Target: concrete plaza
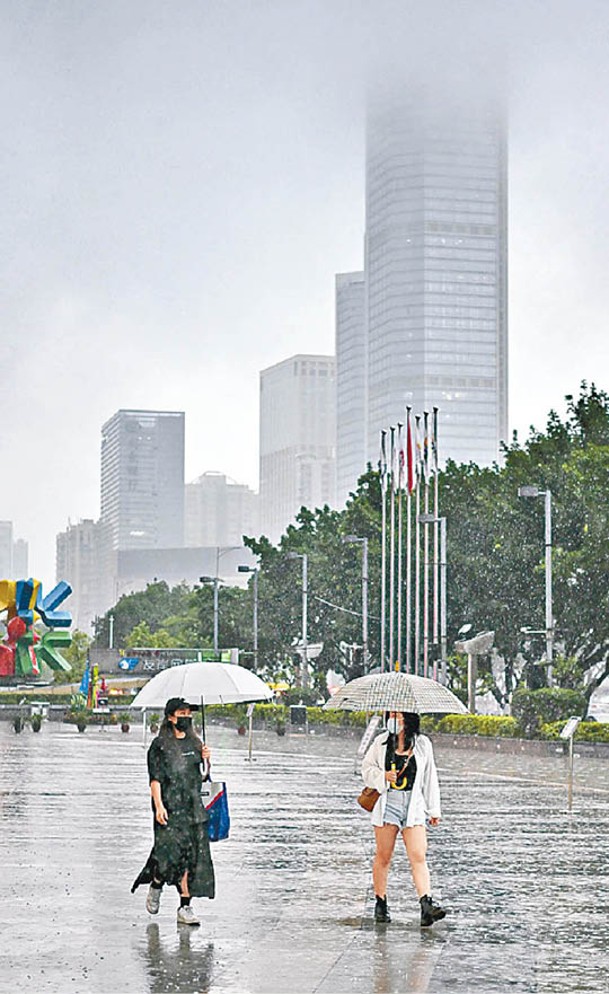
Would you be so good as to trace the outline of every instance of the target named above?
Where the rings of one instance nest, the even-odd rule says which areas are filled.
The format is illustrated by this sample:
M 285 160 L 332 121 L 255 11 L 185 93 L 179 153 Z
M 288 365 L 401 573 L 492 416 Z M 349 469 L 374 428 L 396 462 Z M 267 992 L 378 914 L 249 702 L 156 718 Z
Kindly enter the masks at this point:
M 442 827 L 430 831 L 430 856 L 435 892 L 451 911 L 445 922 L 424 931 L 418 926 L 418 907 L 403 852 L 397 849 L 388 889 L 393 924 L 374 927 L 370 870 L 373 847 L 368 817 L 354 803 L 361 783 L 354 773 L 355 738 L 320 735 L 278 737 L 273 733 L 255 733 L 254 762 L 246 762 L 246 742 L 226 727 L 209 727 L 215 775 L 228 782 L 232 820 L 231 839 L 213 846 L 218 897 L 193 902 L 204 923 L 197 929 L 176 925 L 176 891 L 164 892 L 160 915 L 152 919 L 144 909 L 145 888 L 131 896 L 130 885 L 149 853 L 152 830 L 141 730 L 89 729 L 82 736 L 71 726 L 45 724 L 40 734 L 15 734 L 9 722 L 0 723 L 0 992 L 199 992 L 255 994 L 344 994 L 348 992 L 383 994 L 463 994 L 467 992 L 603 992 L 609 975 L 608 867 L 609 764 L 597 759 L 577 759 L 574 813 L 566 813 L 565 761 L 561 756 L 529 757 L 436 748 L 444 808 Z

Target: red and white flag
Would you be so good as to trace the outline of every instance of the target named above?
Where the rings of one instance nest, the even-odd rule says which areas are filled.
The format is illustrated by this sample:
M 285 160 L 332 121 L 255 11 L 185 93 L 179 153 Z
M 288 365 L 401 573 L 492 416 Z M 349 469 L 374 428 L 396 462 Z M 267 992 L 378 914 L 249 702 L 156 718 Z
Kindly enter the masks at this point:
M 404 439 L 404 425 L 398 421 L 397 430 L 397 451 L 398 473 L 398 489 L 401 493 L 403 489 L 404 483 L 405 457 L 406 457 Z
M 407 491 L 410 495 L 415 489 L 415 477 L 416 473 L 415 466 L 415 457 L 414 442 L 412 420 L 412 411 L 411 407 L 406 407 L 406 481 Z

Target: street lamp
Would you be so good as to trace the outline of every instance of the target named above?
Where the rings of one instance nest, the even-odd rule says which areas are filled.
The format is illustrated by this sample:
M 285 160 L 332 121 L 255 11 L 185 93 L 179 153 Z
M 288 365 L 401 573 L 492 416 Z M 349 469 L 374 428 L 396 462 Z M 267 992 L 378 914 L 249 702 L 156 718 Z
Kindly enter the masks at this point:
M 302 676 L 301 683 L 304 690 L 308 687 L 308 646 L 307 623 L 308 583 L 308 558 L 307 554 L 301 554 L 294 552 L 287 552 L 287 558 L 293 560 L 298 559 L 302 559 Z
M 219 650 L 219 585 L 220 581 L 219 574 L 219 566 L 220 558 L 229 552 L 241 549 L 241 546 L 226 547 L 222 548 L 216 545 L 216 550 L 215 577 L 204 576 L 199 578 L 200 583 L 214 583 L 214 611 L 213 638 L 214 650 L 217 654 Z
M 554 631 L 552 597 L 552 503 L 550 490 L 540 490 L 536 485 L 525 485 L 518 488 L 518 496 L 524 498 L 531 498 L 544 497 L 545 533 L 545 625 L 546 647 L 546 658 L 548 666 L 548 686 L 553 686 L 553 651 Z
M 368 538 L 354 535 L 347 535 L 342 538 L 343 544 L 361 544 L 362 548 L 362 640 L 363 662 L 364 673 L 368 672 L 368 561 Z
M 240 573 L 253 573 L 253 592 L 254 596 L 253 617 L 254 660 L 254 671 L 257 672 L 258 668 L 258 574 L 259 572 L 258 567 L 253 567 L 245 565 L 238 565 L 236 570 Z
M 421 524 L 431 524 L 440 523 L 440 560 L 439 564 L 440 572 L 440 645 L 441 669 L 441 680 L 443 684 L 447 685 L 447 549 L 446 516 L 437 517 L 432 514 L 422 514 L 417 517 Z M 425 643 L 429 639 L 427 630 L 424 634 Z M 419 661 L 415 660 L 415 671 Z
M 219 640 L 218 636 L 219 622 L 219 577 L 216 575 L 215 577 L 205 576 L 200 576 L 199 581 L 205 584 L 212 583 L 214 587 L 213 596 L 213 642 L 214 652 L 219 652 L 218 645 Z

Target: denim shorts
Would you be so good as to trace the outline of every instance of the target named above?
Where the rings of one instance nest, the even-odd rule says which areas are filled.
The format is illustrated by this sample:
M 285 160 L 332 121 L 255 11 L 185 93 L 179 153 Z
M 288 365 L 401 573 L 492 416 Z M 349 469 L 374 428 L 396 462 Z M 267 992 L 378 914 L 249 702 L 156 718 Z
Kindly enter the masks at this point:
M 389 788 L 387 792 L 387 800 L 383 819 L 385 824 L 390 824 L 395 825 L 401 830 L 407 827 L 406 821 L 413 791 L 399 790 Z

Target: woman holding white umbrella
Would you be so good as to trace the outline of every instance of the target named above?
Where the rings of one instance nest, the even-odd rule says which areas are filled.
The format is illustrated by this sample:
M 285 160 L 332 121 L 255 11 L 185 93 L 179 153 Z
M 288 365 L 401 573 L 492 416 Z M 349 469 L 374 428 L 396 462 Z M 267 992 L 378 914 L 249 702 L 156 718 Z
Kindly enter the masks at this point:
M 428 926 L 445 917 L 446 911 L 432 900 L 429 869 L 426 858 L 427 849 L 426 818 L 431 826 L 437 826 L 441 819 L 440 792 L 431 741 L 420 733 L 420 719 L 417 713 L 391 711 L 386 716 L 387 729 L 374 740 L 362 763 L 362 775 L 365 785 L 378 791 L 379 796 L 371 814 L 371 821 L 375 831 L 376 851 L 373 867 L 373 880 L 376 898 L 374 917 L 376 922 L 391 922 L 387 904 L 387 879 L 397 836 L 401 833 L 409 861 L 414 885 L 420 901 L 422 926 Z

